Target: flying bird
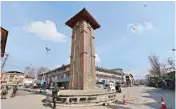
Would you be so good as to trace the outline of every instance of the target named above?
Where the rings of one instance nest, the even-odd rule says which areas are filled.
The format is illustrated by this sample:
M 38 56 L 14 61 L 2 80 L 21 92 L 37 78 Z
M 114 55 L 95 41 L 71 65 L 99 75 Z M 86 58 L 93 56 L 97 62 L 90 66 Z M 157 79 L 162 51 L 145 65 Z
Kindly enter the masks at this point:
M 46 51 L 49 51 L 52 50 L 47 47 L 46 48 Z
M 143 6 L 146 7 L 146 5 Z

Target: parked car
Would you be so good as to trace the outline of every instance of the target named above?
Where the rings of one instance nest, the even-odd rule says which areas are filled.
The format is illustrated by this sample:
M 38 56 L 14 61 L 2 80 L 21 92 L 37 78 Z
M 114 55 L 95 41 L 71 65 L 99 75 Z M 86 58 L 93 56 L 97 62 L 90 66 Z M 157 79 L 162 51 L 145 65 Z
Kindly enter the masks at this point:
M 135 86 L 139 86 L 139 83 L 134 83 Z
M 115 83 L 110 82 L 105 84 L 105 89 L 109 89 L 111 91 L 116 91 L 115 88 Z

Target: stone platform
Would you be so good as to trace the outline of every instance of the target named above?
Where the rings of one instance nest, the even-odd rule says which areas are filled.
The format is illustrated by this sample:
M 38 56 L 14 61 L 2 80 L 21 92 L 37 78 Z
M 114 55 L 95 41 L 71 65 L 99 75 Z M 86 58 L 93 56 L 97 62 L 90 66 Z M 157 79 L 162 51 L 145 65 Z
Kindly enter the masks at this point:
M 103 90 L 99 90 L 95 89 L 97 90 L 61 90 L 60 93 L 59 98 L 58 96 L 57 103 L 58 105 L 71 106 L 82 106 L 87 105 L 85 106 L 90 105 L 98 105 L 106 103 L 114 102 L 116 99 L 116 93 L 111 91 Z M 52 102 L 51 92 L 50 95 L 48 92 L 46 99 L 46 101 L 51 102 Z

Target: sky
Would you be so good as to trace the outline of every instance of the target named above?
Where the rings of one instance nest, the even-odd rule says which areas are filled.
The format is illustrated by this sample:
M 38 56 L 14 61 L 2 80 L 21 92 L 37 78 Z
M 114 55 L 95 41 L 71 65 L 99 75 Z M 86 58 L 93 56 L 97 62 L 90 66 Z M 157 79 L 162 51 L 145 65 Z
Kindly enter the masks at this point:
M 160 61 L 165 62 L 168 57 L 174 58 L 174 53 L 171 49 L 175 48 L 175 34 L 174 21 L 175 17 L 174 2 L 1 2 L 1 26 L 9 31 L 9 33 L 6 47 L 6 51 L 9 55 L 8 59 L 4 68 L 5 71 L 10 71 L 14 70 L 23 72 L 25 67 L 30 65 L 38 67 L 43 66 L 52 69 L 56 68 L 64 64 L 68 64 L 71 50 L 71 36 L 72 32 L 71 28 L 65 25 L 65 22 L 85 7 L 97 21 L 101 26 L 99 29 L 95 30 L 95 39 L 96 65 L 110 69 L 117 68 L 122 68 L 125 72 L 133 74 L 136 78 L 143 78 L 148 72 L 150 65 L 148 58 L 149 55 L 154 54 L 159 57 Z M 50 51 L 46 52 L 46 47 L 50 49 Z

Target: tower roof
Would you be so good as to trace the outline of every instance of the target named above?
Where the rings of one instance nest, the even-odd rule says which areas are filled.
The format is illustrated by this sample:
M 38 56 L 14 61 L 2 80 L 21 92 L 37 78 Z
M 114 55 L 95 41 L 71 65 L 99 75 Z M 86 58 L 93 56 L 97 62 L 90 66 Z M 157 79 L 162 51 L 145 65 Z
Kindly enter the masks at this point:
M 72 28 L 73 28 L 73 27 L 78 21 L 83 20 L 84 20 L 90 23 L 90 24 L 94 30 L 100 27 L 99 23 L 95 20 L 89 12 L 84 8 L 85 9 L 83 9 L 78 13 L 66 22 L 65 24 Z
M 4 57 L 6 45 L 8 33 L 8 31 L 1 27 L 1 57 Z

